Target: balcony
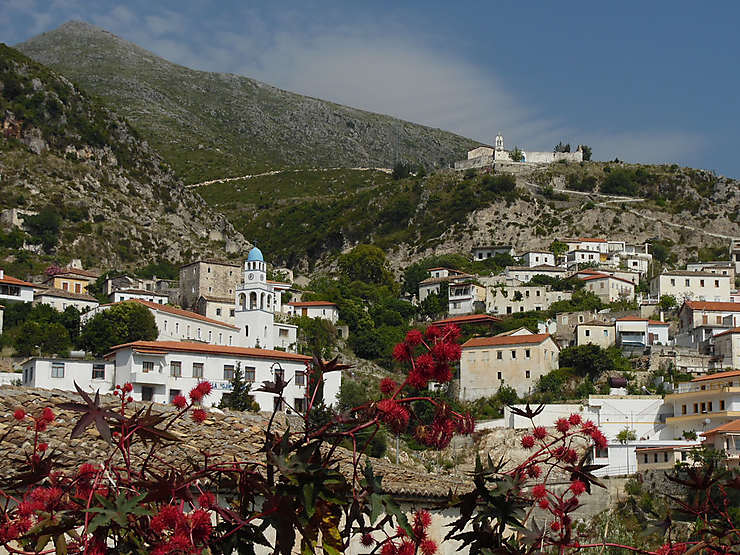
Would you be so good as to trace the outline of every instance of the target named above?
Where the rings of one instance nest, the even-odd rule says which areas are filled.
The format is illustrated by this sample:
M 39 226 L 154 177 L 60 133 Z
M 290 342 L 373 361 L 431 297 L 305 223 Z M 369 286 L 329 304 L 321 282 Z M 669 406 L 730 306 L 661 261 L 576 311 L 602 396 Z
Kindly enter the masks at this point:
M 162 371 L 162 373 L 156 368 L 153 370 L 146 372 L 141 369 L 139 369 L 131 373 L 131 383 L 144 384 L 163 385 L 167 384 L 170 378 L 169 372 Z

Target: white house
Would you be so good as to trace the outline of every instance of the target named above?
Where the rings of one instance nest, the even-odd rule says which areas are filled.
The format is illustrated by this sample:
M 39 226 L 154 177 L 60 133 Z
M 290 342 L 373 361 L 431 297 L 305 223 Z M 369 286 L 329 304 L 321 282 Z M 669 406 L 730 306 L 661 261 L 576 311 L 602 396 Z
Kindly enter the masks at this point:
M 339 312 L 338 307 L 335 303 L 327 301 L 304 301 L 302 302 L 290 302 L 285 305 L 285 313 L 298 316 L 306 316 L 310 318 L 319 318 L 331 321 L 335 325 L 339 318 Z
M 669 323 L 650 319 L 629 316 L 620 318 L 615 321 L 617 343 L 623 346 L 644 346 L 657 344 L 664 345 L 669 345 Z
M 596 251 L 577 249 L 566 253 L 566 265 L 568 269 L 576 268 L 588 264 L 599 264 L 606 261 L 606 256 Z
M 714 355 L 715 359 L 712 364 L 716 368 L 740 368 L 740 327 L 735 327 L 719 333 L 714 336 Z
M 635 299 L 635 284 L 630 281 L 614 276 L 603 274 L 601 275 L 593 275 L 581 279 L 585 282 L 585 289 L 593 293 L 605 304 L 620 301 L 630 301 Z
M 110 296 L 113 303 L 123 302 L 129 300 L 142 300 L 158 304 L 167 304 L 169 300 L 168 294 L 159 292 L 141 289 L 123 289 L 113 291 Z
M 34 297 L 34 285 L 28 282 L 6 275 L 3 269 L 0 269 L 0 299 L 9 301 L 32 302 Z
M 505 254 L 513 257 L 515 253 L 514 247 L 510 245 L 495 245 L 491 246 L 486 246 L 474 247 L 472 250 L 473 259 L 477 261 L 485 260 L 494 256 L 497 254 Z
M 220 346 L 182 342 L 138 342 L 115 346 L 105 358 L 115 361 L 115 385 L 131 382 L 134 386 L 133 397 L 138 400 L 149 400 L 167 404 L 179 394 L 185 395 L 201 381 L 210 381 L 214 392 L 205 399 L 206 406 L 218 405 L 224 395 L 229 395 L 235 368 L 239 366 L 247 383 L 255 384 L 255 389 L 265 381 L 275 381 L 278 376 L 289 382 L 284 392 L 289 406 L 276 407 L 276 394 L 254 391 L 250 393 L 263 411 L 294 409 L 298 411 L 305 409 L 307 386 L 307 364 L 311 361 L 311 357 L 275 350 Z M 341 384 L 341 372 L 333 372 L 325 375 L 324 397 L 327 405 L 335 405 Z
M 680 304 L 685 300 L 691 300 L 725 302 L 729 301 L 731 286 L 729 276 L 707 272 L 693 272 L 681 270 L 668 270 L 650 280 L 650 293 L 652 297 L 659 298 L 665 295 L 674 296 Z
M 554 266 L 556 265 L 555 256 L 553 253 L 546 251 L 528 251 L 520 256 L 521 263 L 526 266 L 533 267 L 543 265 Z
M 21 362 L 23 386 L 47 389 L 58 389 L 70 391 L 75 391 L 74 383 L 76 382 L 82 389 L 89 392 L 98 390 L 102 393 L 108 392 L 113 389 L 114 365 L 112 361 L 100 360 L 90 360 L 79 358 L 63 358 L 33 357 Z
M 566 270 L 564 268 L 548 265 L 541 265 L 533 267 L 525 266 L 508 266 L 505 270 L 506 277 L 516 279 L 523 283 L 528 283 L 535 275 L 543 275 L 555 278 L 561 278 L 565 277 Z
M 94 297 L 85 293 L 75 293 L 55 288 L 48 288 L 37 292 L 34 297 L 34 304 L 46 304 L 51 306 L 60 312 L 66 310 L 67 307 L 72 306 L 76 308 L 82 313 L 95 309 L 99 306 L 99 301 Z
M 197 341 L 217 345 L 239 345 L 243 340 L 240 333 L 240 328 L 220 321 L 211 319 L 191 311 L 138 299 L 134 299 L 126 302 L 141 304 L 150 310 L 154 316 L 158 331 L 158 341 Z M 81 320 L 83 325 L 97 313 L 109 309 L 113 304 L 103 305 L 81 316 Z
M 441 290 L 442 284 L 469 283 L 475 276 L 456 270 L 440 267 L 438 268 L 432 268 L 428 270 L 430 277 L 421 281 L 419 285 L 419 302 L 424 301 L 430 294 L 439 294 Z
M 567 245 L 569 251 L 579 250 L 596 252 L 606 254 L 609 252 L 609 243 L 606 239 L 596 238 L 578 238 L 574 239 L 564 239 L 560 240 Z
M 571 299 L 573 293 L 565 291 L 553 291 L 549 285 L 527 285 L 511 286 L 502 285 L 488 287 L 486 294 L 486 311 L 492 314 L 501 315 L 514 314 L 518 312 L 536 311 L 549 309 L 552 304 L 559 301 Z

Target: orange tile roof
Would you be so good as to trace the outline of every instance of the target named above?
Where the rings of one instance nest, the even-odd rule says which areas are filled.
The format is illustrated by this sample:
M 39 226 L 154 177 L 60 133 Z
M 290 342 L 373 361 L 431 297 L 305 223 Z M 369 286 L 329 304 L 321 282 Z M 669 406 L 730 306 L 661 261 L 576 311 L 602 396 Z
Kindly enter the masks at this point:
M 470 347 L 503 346 L 507 345 L 530 344 L 538 344 L 552 337 L 548 334 L 533 334 L 527 335 L 483 337 L 472 338 L 462 345 L 463 348 Z
M 169 341 L 137 341 L 111 347 L 109 355 L 118 350 L 130 348 L 140 352 L 159 353 L 164 353 L 172 351 L 179 352 L 191 352 L 207 354 L 218 354 L 260 358 L 287 360 L 302 362 L 311 361 L 312 357 L 282 351 L 252 348 L 216 345 L 201 343 Z
M 730 371 L 721 372 L 697 377 L 691 380 L 693 382 L 697 382 L 718 379 L 740 376 L 740 370 L 732 370 Z
M 734 327 L 723 332 L 716 334 L 715 337 L 727 335 L 736 333 L 740 333 L 740 327 Z
M 694 310 L 719 311 L 729 311 L 740 312 L 740 303 L 732 302 L 721 302 L 699 301 L 694 301 L 688 300 L 683 304 Z
M 236 326 L 217 320 L 206 317 L 194 312 L 148 301 L 141 299 L 132 299 L 122 302 L 133 302 L 141 304 L 151 309 L 160 311 L 174 315 L 198 320 L 212 324 L 218 325 L 237 330 L 241 329 Z
M 34 287 L 35 285 L 31 283 L 9 276 L 6 273 L 3 278 L 0 278 L 0 283 L 3 283 L 11 285 L 23 286 L 30 287 Z
M 324 306 L 337 306 L 336 303 L 327 301 L 302 301 L 300 302 L 291 302 L 287 303 L 288 305 L 298 307 Z
M 717 433 L 736 432 L 740 432 L 740 419 L 736 419 L 705 432 L 700 435 L 706 436 L 713 435 Z
M 500 318 L 486 314 L 472 314 L 470 315 L 457 316 L 439 320 L 432 322 L 436 325 L 453 324 L 480 323 L 492 323 L 500 321 Z

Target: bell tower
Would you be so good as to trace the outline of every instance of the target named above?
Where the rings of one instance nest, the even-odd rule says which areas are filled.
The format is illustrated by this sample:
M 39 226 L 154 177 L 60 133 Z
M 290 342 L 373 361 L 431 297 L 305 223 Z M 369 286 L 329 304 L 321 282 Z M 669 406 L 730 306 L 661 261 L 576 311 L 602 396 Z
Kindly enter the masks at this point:
M 504 149 L 504 140 L 503 135 L 499 132 L 496 137 L 495 140 L 495 150 L 498 151 L 503 151 Z

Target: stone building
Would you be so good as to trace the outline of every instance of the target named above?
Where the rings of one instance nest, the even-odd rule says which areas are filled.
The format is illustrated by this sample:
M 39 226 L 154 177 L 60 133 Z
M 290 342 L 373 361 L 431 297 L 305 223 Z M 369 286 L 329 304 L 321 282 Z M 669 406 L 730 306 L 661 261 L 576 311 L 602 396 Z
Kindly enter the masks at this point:
M 513 159 L 510 151 L 505 150 L 503 134 L 499 133 L 495 139 L 495 147 L 483 145 L 468 151 L 466 160 L 455 162 L 455 170 L 462 170 L 492 166 L 497 162 L 514 163 L 547 164 L 560 161 L 577 162 L 583 161 L 583 151 L 580 145 L 575 152 L 544 152 L 520 150 L 521 160 Z
M 180 289 L 181 293 L 180 304 L 185 308 L 194 309 L 200 296 L 228 298 L 233 299 L 234 294 L 242 279 L 241 267 L 238 263 L 208 259 L 196 261 L 185 265 L 180 268 Z

